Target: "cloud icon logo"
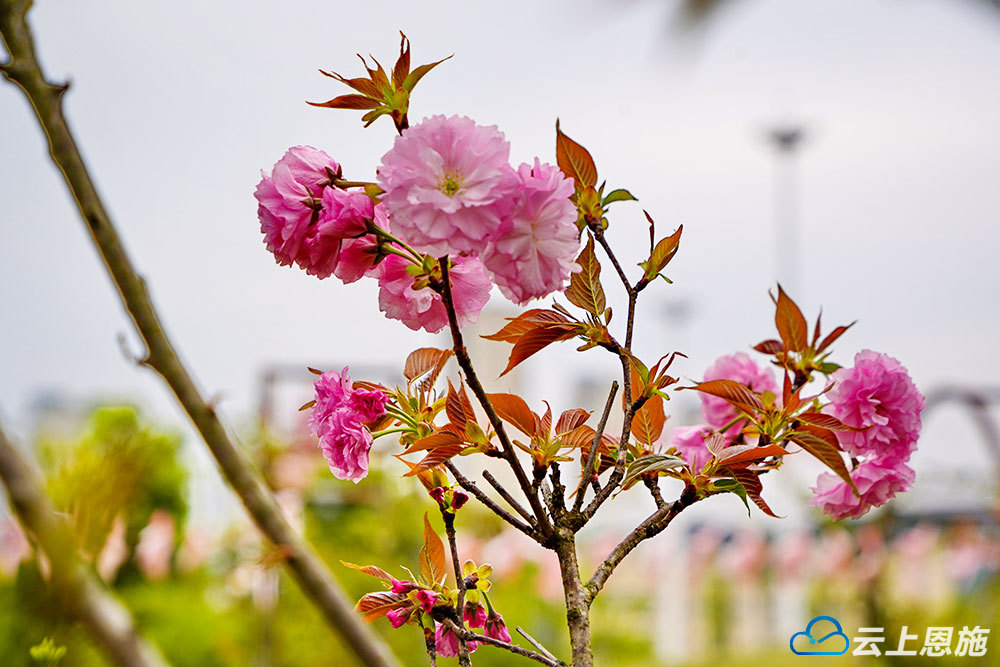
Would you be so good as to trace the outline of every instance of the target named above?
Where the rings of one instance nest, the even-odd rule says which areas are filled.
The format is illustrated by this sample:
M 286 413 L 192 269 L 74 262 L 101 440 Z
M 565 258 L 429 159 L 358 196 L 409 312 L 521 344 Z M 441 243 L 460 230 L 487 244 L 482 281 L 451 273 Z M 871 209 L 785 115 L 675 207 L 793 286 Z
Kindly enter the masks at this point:
M 850 641 L 845 634 L 839 621 L 831 616 L 817 616 L 811 620 L 804 631 L 796 633 L 790 638 L 790 650 L 797 655 L 844 655 L 848 650 Z

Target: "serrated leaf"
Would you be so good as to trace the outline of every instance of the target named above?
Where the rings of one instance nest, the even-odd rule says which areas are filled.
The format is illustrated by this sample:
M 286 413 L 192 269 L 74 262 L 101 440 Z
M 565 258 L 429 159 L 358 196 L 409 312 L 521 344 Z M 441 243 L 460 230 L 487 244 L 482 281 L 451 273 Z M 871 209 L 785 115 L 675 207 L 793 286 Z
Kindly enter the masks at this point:
M 858 432 L 867 430 L 867 427 L 857 427 L 851 426 L 843 422 L 834 416 L 816 412 L 805 412 L 795 416 L 795 418 L 808 424 L 833 431 L 845 431 Z
M 424 471 L 429 470 L 444 463 L 460 453 L 467 447 L 464 443 L 463 444 L 445 445 L 438 446 L 433 449 L 420 461 L 404 474 L 404 477 L 414 476 Z
M 650 454 L 637 459 L 629 464 L 626 470 L 626 474 L 622 481 L 622 488 L 628 488 L 644 474 L 682 468 L 688 465 L 684 459 L 674 456 L 663 454 Z
M 800 352 L 806 349 L 808 337 L 808 327 L 802 312 L 792 299 L 787 295 L 779 283 L 775 320 L 779 334 L 786 350 L 796 352 Z
M 536 435 L 540 429 L 540 419 L 530 408 L 522 398 L 514 394 L 504 393 L 487 394 L 490 402 L 499 417 L 530 437 Z
M 705 444 L 710 453 L 717 458 L 721 457 L 723 450 L 727 447 L 727 442 L 724 436 L 718 433 L 713 433 L 706 438 L 705 439 Z
M 405 362 L 403 374 L 408 383 L 424 375 L 428 374 L 421 383 L 421 388 L 428 387 L 434 383 L 443 368 L 452 354 L 452 350 L 445 350 L 434 348 L 421 348 L 410 353 Z
M 444 579 L 447 572 L 447 562 L 443 542 L 434 530 L 429 521 L 427 513 L 424 513 L 424 544 L 419 553 L 419 565 L 422 576 L 428 584 L 440 584 Z
M 565 293 L 568 300 L 575 305 L 596 316 L 600 316 L 606 310 L 606 296 L 600 281 L 601 266 L 596 257 L 593 238 L 588 236 L 588 241 L 585 247 L 575 261 L 582 269 L 571 275 L 570 284 Z
M 559 168 L 568 178 L 572 178 L 576 184 L 577 189 L 581 190 L 589 186 L 595 186 L 597 181 L 597 170 L 593 159 L 589 152 L 581 145 L 571 139 L 561 131 L 558 119 L 556 125 L 557 136 L 556 141 L 556 157 Z
M 658 395 L 653 395 L 635 412 L 631 425 L 631 433 L 638 441 L 651 447 L 660 437 L 666 420 L 663 404 L 663 399 Z
M 511 350 L 507 366 L 500 376 L 505 375 L 518 365 L 552 343 L 572 338 L 582 332 L 581 325 L 573 323 L 542 323 L 519 337 Z
M 748 412 L 762 409 L 763 405 L 759 398 L 754 392 L 744 385 L 731 380 L 719 379 L 698 383 L 693 387 L 685 387 L 685 389 L 692 389 L 722 398 L 734 406 Z
M 556 435 L 562 435 L 571 431 L 582 425 L 589 419 L 592 412 L 576 408 L 562 412 L 556 424 L 555 431 Z
M 389 582 L 393 581 L 393 577 L 379 567 L 371 565 L 365 566 L 361 566 L 341 560 L 340 562 L 345 566 L 359 571 L 363 573 Z
M 355 611 L 361 613 L 363 622 L 369 623 L 382 617 L 389 611 L 407 606 L 412 604 L 405 595 L 388 591 L 367 594 L 359 600 L 355 607 Z
M 784 351 L 784 345 L 780 340 L 769 339 L 758 344 L 752 349 L 765 354 L 776 354 Z
M 475 413 L 470 401 L 465 391 L 464 384 L 460 385 L 460 390 L 456 391 L 449 379 L 448 384 L 448 391 L 445 405 L 447 417 L 451 423 L 464 427 L 467 422 L 475 422 Z
M 419 451 L 432 450 L 445 446 L 462 444 L 464 446 L 465 441 L 464 434 L 464 429 L 459 428 L 450 423 L 436 429 L 434 433 L 419 439 L 412 443 L 402 452 L 404 455 Z
M 780 446 L 771 444 L 766 446 L 746 445 L 728 447 L 722 451 L 719 457 L 719 465 L 728 467 L 746 465 L 759 460 L 772 456 L 783 456 L 789 453 Z
M 762 490 L 762 485 L 758 473 L 745 469 L 732 470 L 735 479 L 739 481 L 747 494 L 760 509 L 766 514 L 774 518 L 784 518 L 775 514 L 761 496 Z
M 506 318 L 510 321 L 499 331 L 494 334 L 480 336 L 486 340 L 515 343 L 523 334 L 536 328 L 541 323 L 546 321 L 567 322 L 571 321 L 563 315 L 555 311 L 546 309 L 531 309 L 513 318 Z
M 790 439 L 822 462 L 834 472 L 857 493 L 857 488 L 850 476 L 839 447 L 835 445 L 836 437 L 831 431 L 806 425 L 802 427 L 797 431 L 789 435 Z M 833 439 L 831 442 L 830 435 Z
M 654 247 L 648 260 L 638 264 L 644 271 L 644 279 L 648 281 L 653 279 L 666 267 L 676 254 L 678 249 L 684 225 L 680 225 L 676 231 L 671 235 L 660 240 Z M 647 218 L 652 225 L 652 220 L 648 213 L 644 211 Z
M 611 203 L 619 201 L 637 201 L 639 200 L 626 189 L 615 189 L 603 198 L 601 204 L 605 207 Z
M 306 102 L 312 106 L 326 108 L 342 109 L 365 110 L 377 109 L 383 104 L 380 100 L 367 97 L 363 95 L 353 94 L 348 94 L 339 96 L 325 102 Z

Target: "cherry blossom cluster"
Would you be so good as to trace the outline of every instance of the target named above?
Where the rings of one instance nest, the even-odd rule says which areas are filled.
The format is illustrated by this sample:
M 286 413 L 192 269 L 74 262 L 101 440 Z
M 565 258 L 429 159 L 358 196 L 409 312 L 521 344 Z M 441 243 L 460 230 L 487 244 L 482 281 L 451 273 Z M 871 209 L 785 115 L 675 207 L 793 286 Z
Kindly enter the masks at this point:
M 341 166 L 323 151 L 304 146 L 292 147 L 259 182 L 255 193 L 264 242 L 280 265 L 296 265 L 320 279 L 333 275 L 348 284 L 366 276 L 379 281 L 379 310 L 415 330 L 439 331 L 449 323 L 441 294 L 429 287 L 440 272 L 436 259 L 447 255 L 452 295 L 460 326 L 474 323 L 489 298 L 494 283 L 509 300 L 521 304 L 563 289 L 576 266 L 579 241 L 573 183 L 556 167 L 537 160 L 514 169 L 509 163 L 509 144 L 496 126 L 481 126 L 466 117 L 437 115 L 403 131 L 381 161 L 375 184 L 344 181 Z

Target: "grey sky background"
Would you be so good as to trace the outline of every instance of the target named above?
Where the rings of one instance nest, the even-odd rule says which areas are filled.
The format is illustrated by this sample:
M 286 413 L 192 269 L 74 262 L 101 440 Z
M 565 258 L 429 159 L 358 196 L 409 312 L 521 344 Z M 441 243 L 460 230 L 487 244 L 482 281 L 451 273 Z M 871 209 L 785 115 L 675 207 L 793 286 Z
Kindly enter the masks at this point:
M 320 67 L 358 76 L 358 50 L 392 65 L 401 28 L 411 37 L 415 64 L 456 54 L 422 81 L 412 99 L 411 123 L 433 113 L 464 114 L 503 130 L 512 144 L 512 161 L 554 160 L 554 120 L 591 151 L 609 187 L 628 187 L 641 203 L 616 205 L 610 233 L 629 266 L 642 259 L 647 234 L 641 208 L 649 209 L 663 234 L 684 223 L 683 246 L 669 273 L 675 285 L 659 285 L 644 294 L 636 345 L 640 354 L 654 359 L 676 347 L 691 356 L 675 369 L 695 379 L 718 355 L 744 349 L 773 334 L 773 312 L 767 293 L 779 275 L 773 224 L 774 158 L 762 136 L 776 122 L 803 123 L 810 134 L 799 161 L 801 268 L 792 293 L 812 320 L 822 304 L 826 326 L 860 320 L 837 348 L 842 364 L 864 346 L 889 353 L 904 362 L 924 392 L 941 382 L 997 386 L 994 350 L 1000 328 L 997 305 L 1000 204 L 1000 11 L 956 0 L 759 0 L 733 4 L 695 35 L 671 30 L 672 2 L 198 3 L 71 2 L 40 1 L 30 15 L 43 62 L 52 77 L 73 79 L 65 104 L 72 127 L 131 256 L 147 279 L 167 327 L 207 394 L 219 393 L 228 423 L 245 424 L 254 412 L 258 371 L 264 363 L 401 364 L 406 351 L 435 341 L 380 316 L 373 281 L 346 286 L 275 265 L 261 242 L 252 188 L 289 145 L 310 144 L 331 153 L 351 178 L 369 179 L 394 135 L 386 120 L 363 131 L 357 113 L 307 107 L 346 91 L 316 71 Z M 129 326 L 20 92 L 3 84 L 0 103 L 0 411 L 27 438 L 33 402 L 52 391 L 76 399 L 123 398 L 137 402 L 165 425 L 187 427 L 157 378 L 125 361 L 115 337 Z M 969 424 L 944 410 L 929 420 L 916 466 L 923 477 L 941 463 L 974 470 L 989 462 Z M 567 407 L 551 368 L 566 368 L 574 378 L 612 376 L 616 363 L 598 350 L 579 355 L 566 348 L 544 352 L 529 371 L 529 397 Z M 490 307 L 505 307 L 496 290 Z M 623 300 L 611 299 L 621 320 Z

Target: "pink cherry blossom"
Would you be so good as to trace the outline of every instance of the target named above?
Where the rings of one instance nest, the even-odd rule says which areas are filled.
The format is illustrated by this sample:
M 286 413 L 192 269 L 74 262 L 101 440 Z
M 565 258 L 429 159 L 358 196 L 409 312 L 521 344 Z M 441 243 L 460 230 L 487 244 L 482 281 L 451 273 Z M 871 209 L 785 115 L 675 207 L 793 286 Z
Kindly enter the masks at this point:
M 370 197 L 362 191 L 355 190 L 349 191 L 331 187 L 324 190 L 322 197 L 322 209 L 317 222 L 317 233 L 323 235 L 342 238 L 359 236 L 367 231 L 367 222 L 374 219 L 374 206 Z
M 577 216 L 576 207 L 568 198 L 575 192 L 572 180 L 566 178 L 557 167 L 542 163 L 536 158 L 533 165 L 523 164 L 517 169 L 521 188 L 502 232 L 491 242 L 483 256 L 483 262 L 496 284 L 509 299 L 519 304 L 562 290 L 573 271 L 580 270 L 574 261 L 579 248 L 579 234 L 575 223 Z
M 458 636 L 451 630 L 442 624 L 438 624 L 435 634 L 436 650 L 437 654 L 443 657 L 458 657 Z M 478 642 L 468 640 L 467 645 L 469 652 L 475 651 L 478 647 Z
M 511 206 L 511 197 L 517 188 L 517 178 L 508 163 L 509 145 L 504 136 L 495 126 L 480 126 L 467 117 L 436 115 L 410 128 L 395 140 L 393 148 L 383 156 L 377 179 L 378 184 L 385 192 L 383 199 L 394 225 L 394 233 L 418 251 L 436 256 L 464 252 L 477 255 L 500 229 L 503 218 Z
M 857 427 L 870 427 L 863 431 L 837 433 L 841 443 L 852 456 L 868 456 L 907 460 L 916 446 L 921 428 L 921 413 L 927 403 L 900 362 L 890 356 L 865 349 L 856 355 L 854 367 L 836 370 L 831 377 L 834 385 L 827 395 L 831 402 L 824 410 L 849 425 Z
M 510 643 L 511 637 L 502 617 L 500 614 L 494 612 L 488 616 L 485 622 L 485 635 L 491 638 Z
M 439 331 L 448 325 L 447 312 L 439 295 L 428 287 L 414 287 L 416 278 L 406 271 L 409 264 L 405 259 L 396 255 L 390 255 L 378 265 L 380 310 L 390 319 L 398 319 L 411 329 L 418 330 L 422 328 L 431 333 Z M 489 298 L 491 283 L 478 259 L 473 257 L 454 256 L 454 265 L 449 272 L 452 294 L 459 326 L 464 327 L 475 322 Z
M 758 393 L 766 391 L 777 393 L 777 386 L 772 370 L 760 366 L 743 352 L 720 357 L 706 370 L 704 380 L 726 379 L 741 383 Z M 702 406 L 702 415 L 707 425 L 716 430 L 721 429 L 738 417 L 741 413 L 722 398 L 703 393 L 699 393 Z M 740 431 L 739 424 L 735 424 L 726 430 L 724 434 L 730 440 L 736 437 Z
M 356 238 L 347 238 L 341 242 L 339 258 L 333 274 L 346 284 L 354 282 L 365 276 L 373 276 L 378 269 L 375 265 L 377 245 L 374 234 L 367 234 Z M 374 206 L 373 215 L 375 224 L 382 229 L 389 231 L 388 217 L 382 204 Z
M 296 263 L 307 270 L 313 267 L 313 261 L 304 248 L 325 184 L 329 182 L 331 173 L 340 173 L 340 166 L 324 152 L 308 146 L 296 146 L 289 149 L 274 166 L 270 175 L 263 174 L 254 194 L 258 202 L 258 215 L 267 248 L 281 265 Z
M 848 518 L 858 518 L 864 515 L 873 507 L 880 507 L 897 494 L 908 490 L 914 481 L 915 473 L 909 466 L 899 461 L 888 461 L 876 459 L 862 462 L 849 474 L 860 492 L 860 497 L 856 496 L 848 484 L 832 473 L 828 472 L 824 473 L 818 478 L 816 487 L 811 488 L 815 495 L 810 500 L 810 504 L 821 509 L 824 513 L 837 520 Z
M 439 597 L 437 593 L 426 589 L 417 590 L 417 596 L 420 608 L 427 613 L 431 612 L 435 603 Z
M 405 624 L 409 617 L 412 611 L 412 607 L 406 607 L 404 608 L 391 610 L 385 614 L 393 628 L 398 628 Z
M 482 628 L 486 622 L 487 614 L 486 610 L 482 605 L 466 602 L 463 611 L 463 616 L 466 623 L 469 627 L 475 629 Z
M 367 475 L 369 451 L 373 441 L 372 435 L 362 422 L 375 420 L 385 414 L 386 395 L 381 392 L 353 388 L 348 368 L 339 373 L 330 370 L 315 380 L 316 401 L 309 419 L 309 427 L 312 433 L 319 438 L 319 445 L 335 477 L 357 483 Z
M 678 452 L 680 456 L 688 462 L 694 472 L 700 472 L 706 462 L 710 459 L 711 455 L 705 443 L 704 437 L 710 430 L 706 425 L 700 425 L 676 427 L 673 431 L 671 444 Z

